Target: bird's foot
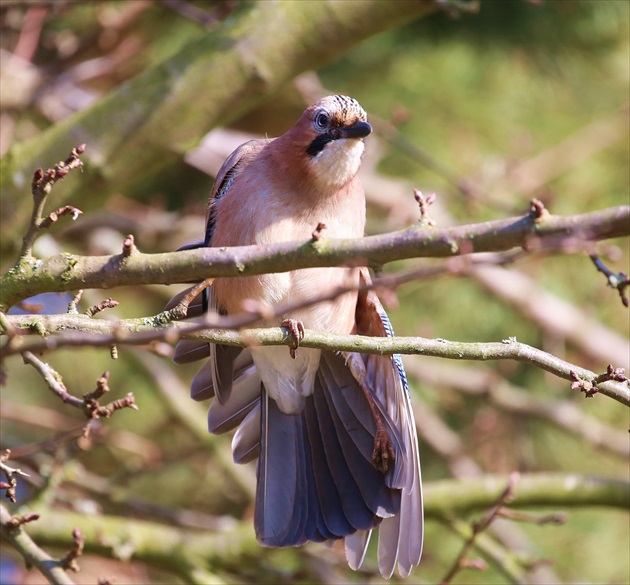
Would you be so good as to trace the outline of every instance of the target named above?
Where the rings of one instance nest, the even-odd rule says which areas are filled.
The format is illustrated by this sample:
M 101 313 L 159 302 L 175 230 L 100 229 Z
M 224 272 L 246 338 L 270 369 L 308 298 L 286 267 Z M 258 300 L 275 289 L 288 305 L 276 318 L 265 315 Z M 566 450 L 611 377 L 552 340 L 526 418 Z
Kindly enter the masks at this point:
M 395 461 L 396 457 L 392 442 L 389 436 L 386 428 L 379 416 L 376 421 L 377 429 L 374 438 L 374 448 L 372 456 L 372 461 L 376 468 L 384 474 L 388 473 L 389 465 Z
M 293 359 L 295 359 L 297 349 L 300 343 L 304 336 L 304 326 L 301 321 L 287 318 L 281 324 L 281 326 L 288 329 L 289 333 L 293 339 L 294 343 L 290 348 L 290 354 Z

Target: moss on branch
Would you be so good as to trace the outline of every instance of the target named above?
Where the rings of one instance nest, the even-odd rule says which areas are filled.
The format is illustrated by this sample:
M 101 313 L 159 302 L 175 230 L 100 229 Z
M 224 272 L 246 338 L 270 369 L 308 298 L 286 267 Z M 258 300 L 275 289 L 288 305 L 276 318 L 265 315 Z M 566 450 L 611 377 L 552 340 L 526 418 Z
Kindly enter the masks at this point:
M 294 341 L 280 328 L 237 330 L 205 329 L 206 325 L 174 322 L 165 327 L 156 329 L 152 319 L 128 319 L 114 322 L 73 315 L 57 315 L 4 316 L 6 321 L 13 328 L 47 337 L 26 339 L 21 335 L 14 335 L 11 340 L 0 348 L 0 355 L 4 357 L 20 352 L 50 350 L 63 347 L 108 346 L 112 344 L 144 344 L 157 339 L 166 339 L 173 341 L 182 338 L 202 340 L 227 345 L 247 346 L 253 343 L 261 345 L 289 345 Z M 462 342 L 416 337 L 372 337 L 353 335 L 336 335 L 306 330 L 301 346 L 306 347 L 352 352 L 383 354 L 414 354 L 460 360 L 486 361 L 491 360 L 515 360 L 533 365 L 564 379 L 574 381 L 574 374 L 586 382 L 597 385 L 597 391 L 630 407 L 630 388 L 627 382 L 608 381 L 598 382 L 599 375 L 558 358 L 551 354 L 511 339 L 500 342 L 480 343 Z
M 396 232 L 353 240 L 329 240 L 323 237 L 314 245 L 311 239 L 306 242 L 287 242 L 271 245 L 219 249 L 209 248 L 158 254 L 143 254 L 137 251 L 130 255 L 100 256 L 57 255 L 43 260 L 24 261 L 0 277 L 0 309 L 5 311 L 16 302 L 43 292 L 59 292 L 90 288 L 104 288 L 148 284 L 169 284 L 200 281 L 208 277 L 248 275 L 287 271 L 307 267 L 333 266 L 348 263 L 364 263 L 380 265 L 397 260 L 421 257 L 446 257 L 459 255 L 461 251 L 488 252 L 504 251 L 517 247 L 560 247 L 565 240 L 596 240 L 630 235 L 630 206 L 621 206 L 573 216 L 547 216 L 540 220 L 530 215 L 444 229 L 426 229 L 416 226 Z

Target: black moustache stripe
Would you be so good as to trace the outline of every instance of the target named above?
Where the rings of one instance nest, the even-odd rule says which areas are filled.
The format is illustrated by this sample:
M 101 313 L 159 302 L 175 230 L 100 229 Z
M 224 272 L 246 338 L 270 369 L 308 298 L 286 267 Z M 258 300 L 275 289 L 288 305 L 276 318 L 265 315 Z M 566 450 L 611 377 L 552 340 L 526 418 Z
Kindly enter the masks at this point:
M 311 142 L 306 151 L 308 155 L 313 157 L 320 153 L 324 149 L 325 145 L 332 141 L 333 137 L 328 133 L 324 133 L 319 135 Z

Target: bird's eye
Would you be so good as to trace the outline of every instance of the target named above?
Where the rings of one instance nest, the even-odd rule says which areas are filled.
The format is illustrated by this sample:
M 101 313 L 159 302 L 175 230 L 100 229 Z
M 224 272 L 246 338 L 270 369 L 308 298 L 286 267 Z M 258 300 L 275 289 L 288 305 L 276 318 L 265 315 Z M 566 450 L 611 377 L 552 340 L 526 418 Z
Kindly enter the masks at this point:
M 327 128 L 329 120 L 329 116 L 325 113 L 321 112 L 316 116 L 315 120 L 315 124 L 319 129 L 323 129 Z

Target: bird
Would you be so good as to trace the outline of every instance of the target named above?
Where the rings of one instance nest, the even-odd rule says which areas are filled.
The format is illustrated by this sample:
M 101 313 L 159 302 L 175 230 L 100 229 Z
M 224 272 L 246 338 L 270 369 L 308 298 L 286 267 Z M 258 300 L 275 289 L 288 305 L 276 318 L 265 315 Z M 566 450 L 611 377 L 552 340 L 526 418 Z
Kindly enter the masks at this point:
M 396 566 L 403 577 L 420 563 L 423 545 L 423 503 L 418 441 L 407 380 L 400 356 L 329 351 L 298 346 L 306 328 L 330 333 L 392 337 L 392 326 L 376 294 L 371 289 L 370 273 L 364 266 L 307 268 L 281 273 L 215 279 L 188 307 L 189 318 L 211 311 L 226 316 L 238 314 L 252 300 L 261 308 L 262 326 L 283 326 L 294 345 L 235 347 L 182 339 L 174 350 L 176 364 L 206 360 L 191 382 L 191 397 L 197 401 L 213 398 L 208 411 L 208 431 L 218 434 L 236 429 L 231 443 L 235 463 L 257 461 L 254 521 L 257 540 L 264 546 L 283 547 L 344 539 L 347 562 L 354 571 L 362 566 L 372 531 L 379 530 L 378 567 L 382 577 L 391 578 Z M 255 139 L 241 145 L 228 157 L 217 174 L 209 199 L 204 240 L 184 247 L 227 247 L 302 240 L 318 225 L 331 238 L 361 238 L 364 234 L 366 214 L 365 194 L 358 173 L 367 136 L 373 131 L 364 109 L 351 96 L 326 96 L 307 108 L 293 127 L 276 139 Z M 324 290 L 343 285 L 346 292 L 331 301 L 313 302 Z M 277 315 L 274 308 L 289 301 L 294 308 Z M 191 288 L 173 297 L 166 309 L 175 306 Z

